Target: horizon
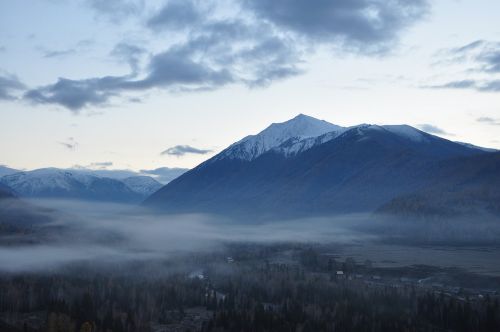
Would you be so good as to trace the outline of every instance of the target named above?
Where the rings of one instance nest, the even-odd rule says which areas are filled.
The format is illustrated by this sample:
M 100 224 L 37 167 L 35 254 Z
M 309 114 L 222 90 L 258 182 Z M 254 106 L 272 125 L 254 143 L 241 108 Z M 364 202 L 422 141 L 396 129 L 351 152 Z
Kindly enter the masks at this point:
M 116 178 L 123 178 L 131 176 L 148 176 L 157 179 L 161 176 L 150 172 L 165 168 L 168 170 L 182 170 L 189 171 L 191 168 L 173 167 L 160 167 L 156 169 L 149 169 L 115 168 L 111 165 L 96 163 L 98 164 L 85 166 L 79 165 L 75 165 L 65 168 L 61 168 L 50 165 L 33 169 L 19 168 L 13 168 L 18 171 L 27 172 L 39 170 L 47 170 L 51 169 L 60 170 L 74 171 L 89 172 L 97 176 Z M 341 126 L 323 119 L 319 119 L 303 113 L 300 113 L 289 119 L 281 122 L 274 122 L 256 133 L 252 133 L 238 139 L 235 139 L 234 142 L 218 151 L 214 152 L 207 160 L 215 156 L 230 146 L 250 136 L 255 136 L 269 128 L 273 125 L 286 123 L 301 117 L 321 121 L 344 128 L 353 128 L 361 126 L 386 126 L 386 124 L 377 124 L 365 123 L 349 126 Z M 498 151 L 500 150 L 483 146 L 478 146 L 469 142 L 463 141 L 457 138 L 457 140 L 451 139 L 445 135 L 440 135 L 431 131 L 433 130 L 426 131 L 425 128 L 421 128 L 411 126 L 410 127 L 427 134 L 445 139 L 451 142 L 462 144 L 468 144 L 482 149 Z M 391 124 L 388 126 L 409 126 L 406 124 Z M 12 168 L 7 165 L 0 164 L 0 167 Z M 192 168 L 198 166 L 199 164 L 195 164 Z M 205 162 L 206 160 L 202 160 L 200 164 Z M 111 174 L 117 171 L 116 175 Z M 164 184 L 164 180 L 159 182 Z M 131 173 L 127 175 L 123 175 L 126 173 Z M 106 175 L 108 171 L 110 175 Z

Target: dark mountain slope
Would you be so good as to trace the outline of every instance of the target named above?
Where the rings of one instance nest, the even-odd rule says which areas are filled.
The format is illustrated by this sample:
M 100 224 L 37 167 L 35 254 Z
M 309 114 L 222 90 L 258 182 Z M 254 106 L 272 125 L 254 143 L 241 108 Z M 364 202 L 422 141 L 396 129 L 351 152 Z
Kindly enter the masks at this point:
M 0 199 L 9 198 L 11 198 L 15 197 L 14 191 L 11 188 L 4 184 L 0 183 Z
M 442 161 L 428 171 L 434 180 L 419 190 L 406 195 L 398 196 L 379 208 L 378 212 L 393 215 L 418 216 L 453 216 L 467 214 L 489 213 L 500 216 L 500 153 L 496 152 L 464 158 L 458 158 Z

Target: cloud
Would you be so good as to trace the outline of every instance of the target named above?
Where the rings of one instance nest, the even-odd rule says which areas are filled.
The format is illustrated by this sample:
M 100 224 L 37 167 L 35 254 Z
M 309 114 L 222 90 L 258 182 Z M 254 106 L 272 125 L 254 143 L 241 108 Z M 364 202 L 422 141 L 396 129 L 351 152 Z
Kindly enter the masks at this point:
M 459 81 L 453 81 L 449 82 L 439 85 L 434 85 L 428 86 L 428 88 L 439 89 L 459 89 L 472 88 L 476 87 L 476 81 L 472 80 L 461 80 Z
M 142 80 L 132 80 L 132 75 L 122 76 L 112 76 L 79 80 L 60 78 L 56 83 L 36 88 L 28 91 L 24 94 L 24 98 L 34 104 L 54 104 L 62 106 L 77 113 L 82 109 L 89 106 L 100 106 L 107 105 L 111 97 L 117 96 L 124 91 L 140 91 L 153 88 L 177 88 L 183 91 L 195 91 L 201 89 L 208 89 L 227 84 L 232 81 L 231 75 L 226 69 L 216 70 L 205 64 L 195 62 L 191 59 L 182 57 L 179 53 L 169 51 L 152 57 L 149 67 L 149 74 Z
M 24 99 L 35 104 L 57 104 L 65 107 L 73 111 L 77 111 L 87 106 L 96 105 L 102 105 L 107 103 L 110 97 L 114 95 L 111 89 L 123 80 L 119 77 L 105 77 L 82 80 L 72 80 L 63 78 L 59 78 L 57 82 L 53 84 L 44 86 L 29 90 L 24 95 Z
M 479 91 L 488 92 L 500 92 L 500 79 L 496 80 L 487 80 L 483 81 L 478 84 L 478 89 Z
M 96 43 L 92 40 L 88 39 L 83 39 L 78 42 L 71 47 L 65 49 L 55 50 L 48 50 L 41 46 L 36 47 L 42 54 L 42 58 L 62 58 L 66 57 L 70 55 L 80 54 L 88 50 L 90 46 Z
M 483 70 L 487 72 L 496 73 L 500 73 L 500 46 L 499 48 L 491 52 L 483 54 L 480 59 L 483 63 Z
M 67 49 L 65 50 L 60 50 L 48 51 L 44 51 L 43 57 L 46 58 L 59 58 L 74 54 L 76 53 L 76 50 L 72 49 Z
M 99 168 L 101 169 L 112 166 L 113 164 L 113 162 L 94 162 L 89 165 L 90 168 Z
M 25 85 L 19 81 L 19 80 L 16 76 L 7 74 L 2 74 L 0 71 L 0 100 L 14 100 L 18 98 L 12 93 L 14 93 L 25 89 Z
M 42 221 L 30 226 L 37 234 L 49 234 L 33 244 L 25 245 L 21 237 L 10 236 L 2 239 L 4 243 L 8 241 L 8 245 L 0 246 L 0 271 L 20 272 L 25 271 L 50 271 L 68 264 L 87 263 L 94 267 L 103 264 L 114 268 L 128 262 L 152 262 L 191 253 L 204 253 L 222 250 L 226 244 L 243 243 L 269 244 L 289 242 L 298 243 L 320 243 L 351 244 L 359 242 L 367 243 L 371 239 L 379 238 L 354 229 L 352 225 L 361 225 L 370 220 L 367 216 L 353 216 L 322 218 L 312 218 L 289 221 L 246 224 L 238 220 L 232 220 L 224 217 L 198 214 L 180 215 L 163 215 L 151 214 L 137 206 L 78 201 L 74 200 L 63 201 L 62 200 L 34 200 L 43 212 L 27 210 L 26 205 L 9 204 L 8 211 L 14 217 L 22 216 L 31 213 Z
M 131 44 L 126 42 L 121 42 L 116 45 L 113 49 L 110 54 L 115 57 L 119 60 L 124 61 L 128 63 L 131 69 L 133 74 L 138 73 L 139 69 L 139 65 L 141 57 L 146 53 L 145 49 L 136 45 Z
M 443 50 L 438 53 L 439 60 L 438 64 L 451 66 L 455 65 L 460 72 L 464 77 L 463 79 L 458 79 L 434 85 L 424 85 L 423 88 L 448 89 L 468 89 L 483 92 L 500 92 L 500 80 L 497 75 L 500 74 L 500 42 L 496 42 L 481 40 L 477 40 L 462 46 Z
M 104 17 L 108 19 L 114 23 L 118 23 L 127 18 L 132 16 L 136 16 L 143 12 L 145 5 L 144 0 L 88 0 L 84 2 L 87 6 L 94 10 L 99 17 Z
M 433 134 L 441 135 L 454 136 L 454 134 L 446 132 L 446 131 L 434 125 L 430 124 L 421 124 L 417 125 L 418 128 L 428 133 Z
M 203 20 L 203 17 L 207 14 L 198 9 L 192 1 L 186 0 L 181 1 L 169 1 L 156 13 L 147 21 L 147 26 L 153 29 L 183 29 L 188 27 Z
M 143 100 L 139 97 L 131 97 L 127 99 L 129 100 L 128 101 L 132 103 L 142 103 Z
M 484 40 L 477 40 L 470 43 L 460 47 L 452 48 L 450 53 L 453 53 L 461 55 L 461 54 L 465 54 L 482 46 L 486 43 Z
M 76 147 L 76 145 L 72 143 L 64 142 L 60 142 L 58 143 L 70 150 L 74 150 Z
M 500 73 L 500 42 L 495 42 L 482 40 L 478 40 L 464 46 L 452 49 L 451 49 L 449 53 L 456 56 L 456 61 L 468 60 L 472 62 L 472 70 L 475 71 L 489 73 Z
M 328 45 L 347 52 L 369 55 L 375 52 L 384 52 L 394 45 L 402 31 L 423 17 L 429 8 L 427 0 L 361 0 L 351 1 L 339 0 L 310 2 L 305 0 L 249 1 L 245 0 L 215 1 L 171 0 L 159 8 L 152 8 L 152 14 L 143 23 L 155 37 L 166 41 L 162 50 L 146 55 L 147 50 L 133 43 L 118 43 L 110 54 L 131 65 L 131 72 L 120 76 L 106 76 L 75 80 L 61 77 L 57 82 L 32 89 L 25 94 L 25 98 L 35 104 L 52 104 L 61 106 L 76 113 L 85 108 L 107 106 L 113 97 L 119 97 L 128 92 L 161 89 L 171 93 L 209 91 L 236 84 L 252 88 L 269 86 L 275 82 L 304 74 L 305 56 L 313 51 L 316 45 Z M 94 1 L 89 2 L 90 6 L 101 13 L 118 17 L 129 15 L 145 5 L 142 1 Z M 141 60 L 150 59 L 141 67 Z
M 490 125 L 499 126 L 500 126 L 500 119 L 496 119 L 489 117 L 480 117 L 476 119 L 477 122 Z
M 115 53 L 128 54 L 133 73 L 123 76 L 112 76 L 79 80 L 60 78 L 56 83 L 32 89 L 25 93 L 24 98 L 35 104 L 56 104 L 78 113 L 84 107 L 107 105 L 112 97 L 120 95 L 123 91 L 142 91 L 155 88 L 167 89 L 173 92 L 208 91 L 233 83 L 243 84 L 252 87 L 268 85 L 273 81 L 300 74 L 301 70 L 296 65 L 298 55 L 282 40 L 275 36 L 269 36 L 262 40 L 257 39 L 256 32 L 244 25 L 238 27 L 230 26 L 227 30 L 225 25 L 221 23 L 212 25 L 196 39 L 173 46 L 166 51 L 152 56 L 147 67 L 147 74 L 141 79 L 135 79 L 138 61 L 136 56 L 141 52 L 137 49 L 122 46 Z M 238 45 L 230 46 L 225 43 L 232 40 L 235 44 L 242 33 L 248 37 L 241 42 L 245 47 Z
M 234 80 L 229 70 L 225 69 L 218 69 L 211 66 L 203 61 L 196 61 L 189 57 L 189 52 L 183 47 L 171 49 L 165 52 L 155 55 L 151 60 L 149 67 L 149 73 L 147 77 L 140 81 L 132 82 L 132 86 L 141 89 L 156 87 L 168 87 L 176 85 L 204 87 L 202 86 L 220 86 L 231 82 Z
M 273 245 L 273 249 L 289 242 L 295 249 L 299 243 L 310 247 L 312 243 L 345 248 L 343 255 L 383 262 L 387 262 L 388 243 L 404 244 L 424 244 L 427 249 L 433 244 L 472 245 L 484 245 L 497 244 L 500 233 L 499 221 L 486 218 L 475 220 L 455 218 L 451 220 L 421 220 L 417 223 L 403 223 L 399 220 L 374 219 L 374 214 L 337 215 L 320 218 L 302 218 L 294 220 L 270 220 L 258 222 L 203 214 L 173 215 L 151 214 L 135 206 L 89 202 L 52 200 L 35 200 L 40 209 L 9 202 L 8 210 L 14 218 L 30 213 L 43 221 L 30 226 L 30 230 L 41 235 L 35 243 L 26 243 L 26 235 L 15 236 L 9 235 L 3 238 L 5 245 L 0 246 L 0 271 L 18 272 L 53 272 L 58 268 L 82 264 L 86 271 L 107 271 L 94 269 L 104 266 L 108 269 L 125 269 L 129 275 L 135 271 L 160 272 L 154 266 L 171 267 L 177 261 L 185 263 L 186 274 L 200 268 L 199 259 L 192 265 L 193 259 L 182 259 L 184 254 L 196 253 L 205 255 L 215 253 L 220 257 L 227 245 L 236 244 Z M 418 246 L 419 256 L 410 250 L 402 250 L 398 244 L 390 255 L 396 265 L 414 264 L 417 257 L 419 264 L 437 264 L 441 266 L 455 266 L 459 263 L 470 262 L 462 267 L 494 273 L 497 268 L 498 251 L 494 251 L 489 255 L 472 249 L 470 254 L 465 250 L 460 255 L 437 248 L 423 251 L 423 246 Z M 137 269 L 139 262 L 154 263 L 146 269 Z M 437 259 L 429 260 L 431 255 L 436 255 Z M 382 255 L 370 254 L 383 251 Z M 177 274 L 182 270 L 175 268 Z M 181 258 L 172 261 L 173 257 Z
M 143 174 L 147 175 L 152 176 L 159 182 L 163 184 L 165 184 L 173 180 L 189 170 L 190 169 L 180 168 L 176 168 L 160 167 L 162 168 L 158 168 L 151 170 L 140 170 L 140 173 Z
M 179 156 L 177 157 L 183 156 L 186 154 L 206 154 L 212 152 L 212 150 L 204 149 L 200 149 L 187 145 L 178 145 L 169 148 L 160 153 L 162 154 L 160 155 L 168 155 Z
M 279 28 L 296 34 L 309 40 L 325 43 L 335 43 L 339 42 L 344 46 L 355 49 L 359 52 L 366 50 L 384 50 L 397 39 L 400 32 L 420 19 L 428 12 L 429 6 L 428 2 L 424 0 L 398 0 L 394 1 L 376 0 L 358 0 L 354 1 L 334 0 L 311 1 L 307 0 L 244 0 L 245 7 L 251 9 L 256 17 L 261 17 Z
M 475 90 L 481 92 L 500 92 L 500 80 L 491 80 L 483 79 L 481 80 L 467 79 L 465 80 L 450 81 L 442 84 L 434 85 L 427 85 L 422 86 L 423 88 L 436 89 L 470 89 Z
M 59 144 L 70 150 L 75 150 L 77 148 L 78 144 L 73 137 L 69 137 L 66 141 L 62 142 L 59 142 Z

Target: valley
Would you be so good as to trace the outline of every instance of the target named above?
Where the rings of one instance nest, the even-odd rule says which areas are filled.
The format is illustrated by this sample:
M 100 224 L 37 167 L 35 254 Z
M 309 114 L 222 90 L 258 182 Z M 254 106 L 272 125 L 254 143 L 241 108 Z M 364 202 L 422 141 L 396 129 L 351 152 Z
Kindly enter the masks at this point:
M 219 252 L 182 255 L 165 260 L 136 261 L 125 264 L 114 263 L 101 266 L 93 264 L 72 264 L 56 271 L 47 271 L 37 276 L 29 274 L 18 276 L 14 274 L 0 276 L 0 289 L 4 295 L 0 304 L 0 323 L 4 331 L 39 331 L 56 327 L 69 332 L 86 325 L 97 330 L 113 329 L 119 331 L 135 330 L 156 332 L 165 331 L 217 331 L 221 329 L 318 329 L 326 331 L 349 331 L 369 324 L 376 331 L 397 331 L 402 328 L 432 331 L 448 328 L 460 330 L 492 331 L 500 326 L 499 277 L 477 275 L 457 269 L 417 266 L 394 268 L 381 267 L 369 261 L 360 262 L 350 257 L 323 252 L 326 248 L 307 245 L 282 243 L 278 245 L 262 245 L 246 244 L 230 245 Z M 15 297 L 18 292 L 28 294 L 20 301 Z M 446 308 L 448 315 L 442 316 L 436 313 Z M 354 316 L 356 320 L 347 319 Z

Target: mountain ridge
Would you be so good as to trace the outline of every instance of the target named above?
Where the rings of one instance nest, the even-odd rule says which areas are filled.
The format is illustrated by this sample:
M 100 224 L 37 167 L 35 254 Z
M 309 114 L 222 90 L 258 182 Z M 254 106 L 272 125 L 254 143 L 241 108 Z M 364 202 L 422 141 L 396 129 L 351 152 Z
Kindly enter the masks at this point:
M 18 196 L 28 198 L 50 198 L 73 199 L 98 200 L 114 202 L 133 203 L 138 203 L 155 191 L 161 187 L 161 184 L 152 178 L 144 176 L 136 177 L 130 177 L 122 180 L 99 176 L 87 171 L 82 171 L 68 170 L 53 168 L 43 168 L 30 171 L 24 171 L 4 176 L 0 178 L 0 183 L 12 189 Z
M 424 171 L 441 160 L 458 157 L 469 157 L 487 152 L 444 139 L 405 125 L 381 126 L 364 124 L 347 128 L 333 125 L 334 131 L 314 137 L 301 137 L 300 133 L 289 133 L 275 146 L 246 159 L 246 155 L 227 155 L 240 144 L 245 144 L 244 140 L 238 141 L 220 153 L 163 187 L 145 201 L 145 205 L 168 212 L 196 212 L 250 214 L 254 213 L 284 216 L 290 216 L 337 213 L 372 212 L 388 201 L 398 196 L 411 193 L 427 185 L 435 179 Z M 288 153 L 290 146 L 303 143 L 304 149 L 296 149 L 297 153 Z

